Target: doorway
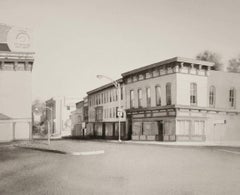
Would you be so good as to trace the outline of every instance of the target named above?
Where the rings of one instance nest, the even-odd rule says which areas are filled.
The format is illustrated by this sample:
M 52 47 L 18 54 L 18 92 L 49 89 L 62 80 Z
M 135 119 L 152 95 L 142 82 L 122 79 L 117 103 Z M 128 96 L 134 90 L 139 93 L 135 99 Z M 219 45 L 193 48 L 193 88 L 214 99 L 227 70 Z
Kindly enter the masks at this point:
M 163 141 L 163 121 L 157 121 L 158 125 L 158 134 L 156 140 L 159 141 Z

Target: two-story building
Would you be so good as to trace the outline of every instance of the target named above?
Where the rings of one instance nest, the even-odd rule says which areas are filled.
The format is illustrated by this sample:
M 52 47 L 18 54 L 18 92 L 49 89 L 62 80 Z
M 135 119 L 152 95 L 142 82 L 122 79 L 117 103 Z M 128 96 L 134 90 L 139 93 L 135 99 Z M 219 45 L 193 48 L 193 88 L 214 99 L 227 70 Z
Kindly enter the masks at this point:
M 118 103 L 119 97 L 120 101 L 121 109 L 125 110 L 125 88 L 123 84 L 122 79 L 117 80 L 117 82 L 120 83 L 120 97 L 118 95 L 118 91 L 116 87 L 111 83 L 108 84 L 88 92 L 87 91 L 88 97 L 88 127 L 87 129 L 93 137 L 97 137 L 107 139 L 117 139 L 119 135 L 119 120 L 117 112 L 118 112 L 119 102 Z M 126 126 L 126 114 L 124 110 L 122 117 L 120 115 L 121 135 L 121 139 L 127 139 L 129 135 Z
M 240 142 L 240 133 L 239 129 L 240 123 L 240 100 L 236 94 L 240 94 L 240 73 L 230 73 L 211 70 L 214 63 L 178 57 L 167 60 L 136 69 L 122 74 L 125 90 L 127 121 L 129 131 L 133 140 L 148 140 L 171 141 L 198 141 L 221 142 Z

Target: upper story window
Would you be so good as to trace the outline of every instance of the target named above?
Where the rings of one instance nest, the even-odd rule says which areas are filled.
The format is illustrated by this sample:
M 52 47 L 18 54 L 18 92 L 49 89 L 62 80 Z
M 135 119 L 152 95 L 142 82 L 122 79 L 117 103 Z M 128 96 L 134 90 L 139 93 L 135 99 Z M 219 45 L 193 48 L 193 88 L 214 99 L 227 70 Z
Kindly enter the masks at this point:
M 123 87 L 122 86 L 120 91 L 121 93 L 121 100 L 123 100 Z
M 103 105 L 104 101 L 104 94 L 102 92 L 101 97 L 101 102 Z
M 214 107 L 215 107 L 216 93 L 216 91 L 215 86 L 211 86 L 209 90 L 209 106 Z
M 172 104 L 171 95 L 171 83 L 167 83 L 166 86 L 166 105 L 171 105 Z
M 161 87 L 160 86 L 156 86 L 155 88 L 156 100 L 156 106 L 161 106 Z
M 111 103 L 112 101 L 112 90 L 109 91 L 109 97 Z
M 197 84 L 195 83 L 191 83 L 190 86 L 190 104 L 193 105 L 197 105 Z
M 132 90 L 130 90 L 130 108 L 133 108 L 134 106 L 134 91 Z
M 138 89 L 138 107 L 142 107 L 142 89 Z
M 147 107 L 151 107 L 151 91 L 149 87 L 147 88 L 146 89 L 146 97 L 147 103 Z
M 229 101 L 230 107 L 234 108 L 235 107 L 236 97 L 236 92 L 235 88 L 231 88 L 229 91 Z

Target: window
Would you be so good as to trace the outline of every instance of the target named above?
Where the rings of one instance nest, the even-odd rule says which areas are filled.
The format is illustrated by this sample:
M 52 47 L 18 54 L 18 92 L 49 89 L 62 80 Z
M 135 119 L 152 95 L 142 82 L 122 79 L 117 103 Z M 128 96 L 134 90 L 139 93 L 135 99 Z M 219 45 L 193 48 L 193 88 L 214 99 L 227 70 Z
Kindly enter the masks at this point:
M 233 107 L 231 108 L 235 107 L 235 101 L 236 97 L 235 99 L 236 94 L 234 93 L 236 93 L 234 88 L 231 88 L 229 91 L 229 99 L 230 107 Z
M 142 90 L 140 89 L 138 89 L 138 107 L 142 107 Z
M 167 83 L 166 86 L 166 105 L 171 105 L 172 104 L 171 99 L 171 83 Z
M 112 90 L 109 91 L 110 102 L 112 102 Z
M 116 118 L 116 109 L 114 108 L 112 108 L 113 116 L 113 118 Z
M 70 106 L 67 106 L 67 110 L 70 110 Z
M 211 86 L 209 92 L 209 106 L 214 107 L 215 105 L 216 91 L 215 87 L 213 86 Z
M 204 134 L 204 130 L 205 122 L 203 121 L 194 121 L 194 132 L 192 132 L 192 135 L 203 135 Z
M 134 91 L 132 90 L 130 90 L 130 108 L 133 108 L 134 106 Z
M 190 104 L 193 105 L 197 105 L 197 84 L 195 83 L 191 83 L 190 86 Z
M 160 86 L 156 86 L 155 88 L 156 100 L 156 106 L 161 106 L 161 90 Z
M 123 87 L 121 87 L 121 100 L 123 100 Z
M 179 135 L 189 135 L 190 133 L 190 120 L 179 120 L 177 121 L 177 125 L 176 134 Z
M 114 103 L 115 99 L 115 89 L 113 89 L 111 95 L 112 93 L 112 100 Z
M 146 97 L 147 103 L 147 107 L 151 107 L 151 92 L 150 88 L 147 88 L 146 91 Z
M 112 110 L 113 109 L 109 108 L 110 114 L 110 118 L 112 118 Z

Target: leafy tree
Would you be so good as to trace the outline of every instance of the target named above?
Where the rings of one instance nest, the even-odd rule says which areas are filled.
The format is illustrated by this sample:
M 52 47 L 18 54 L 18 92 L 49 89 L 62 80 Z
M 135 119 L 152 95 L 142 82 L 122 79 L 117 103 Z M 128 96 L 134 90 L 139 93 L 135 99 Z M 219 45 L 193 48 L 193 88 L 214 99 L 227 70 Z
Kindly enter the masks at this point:
M 229 63 L 227 69 L 229 72 L 236 72 L 240 73 L 240 54 L 237 58 L 233 58 L 229 60 Z
M 44 129 L 44 124 L 46 119 L 45 116 L 46 118 L 45 102 L 42 101 L 38 99 L 37 99 L 33 101 L 32 106 L 32 117 L 33 131 L 33 135 L 46 135 L 47 132 L 45 128 Z M 37 115 L 39 115 L 41 116 L 40 120 L 42 121 L 35 121 L 35 117 L 33 117 Z
M 200 60 L 207 61 L 215 63 L 215 65 L 213 67 L 214 70 L 223 70 L 223 65 L 221 61 L 221 56 L 218 54 L 214 52 L 207 50 L 206 50 L 201 53 L 199 53 L 196 57 L 196 59 Z
M 45 110 L 45 102 L 40 101 L 42 100 L 37 99 L 33 101 L 32 106 L 32 112 L 37 115 L 41 115 L 44 114 Z

